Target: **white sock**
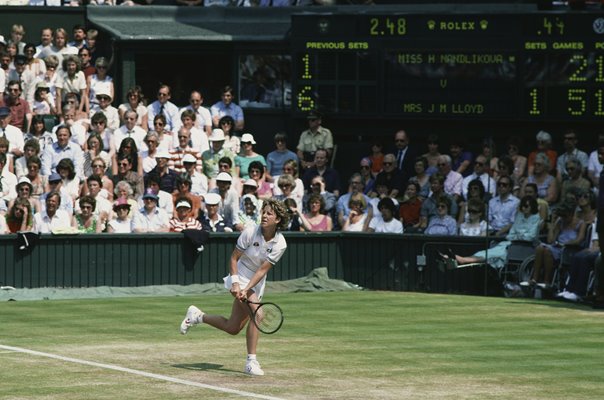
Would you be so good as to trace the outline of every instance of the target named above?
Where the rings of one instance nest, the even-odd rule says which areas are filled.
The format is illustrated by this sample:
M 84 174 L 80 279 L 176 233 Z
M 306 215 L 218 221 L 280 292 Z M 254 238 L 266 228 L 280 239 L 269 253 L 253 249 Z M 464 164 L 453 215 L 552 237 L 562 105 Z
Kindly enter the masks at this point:
M 256 360 L 256 354 L 248 354 L 247 356 L 247 360 L 248 362 L 254 360 Z

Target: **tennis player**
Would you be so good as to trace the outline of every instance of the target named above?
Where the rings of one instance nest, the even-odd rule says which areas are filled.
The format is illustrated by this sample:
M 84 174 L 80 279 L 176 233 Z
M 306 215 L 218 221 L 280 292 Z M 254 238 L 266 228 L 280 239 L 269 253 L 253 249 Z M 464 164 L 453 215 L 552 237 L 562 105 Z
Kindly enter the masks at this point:
M 185 335 L 192 326 L 203 323 L 207 324 L 233 335 L 238 334 L 247 324 L 246 339 L 248 354 L 244 372 L 251 375 L 265 375 L 256 357 L 256 352 L 259 332 L 254 323 L 250 322 L 248 305 L 241 302 L 246 299 L 257 303 L 263 296 L 268 271 L 276 264 L 285 252 L 287 245 L 283 235 L 278 231 L 286 228 L 288 224 L 288 216 L 287 209 L 281 200 L 268 199 L 263 202 L 261 213 L 261 225 L 249 225 L 243 230 L 238 239 L 230 259 L 230 275 L 224 278 L 225 286 L 235 298 L 232 305 L 231 314 L 228 319 L 222 316 L 205 314 L 200 309 L 193 305 L 188 308 L 186 315 L 180 326 L 180 332 Z

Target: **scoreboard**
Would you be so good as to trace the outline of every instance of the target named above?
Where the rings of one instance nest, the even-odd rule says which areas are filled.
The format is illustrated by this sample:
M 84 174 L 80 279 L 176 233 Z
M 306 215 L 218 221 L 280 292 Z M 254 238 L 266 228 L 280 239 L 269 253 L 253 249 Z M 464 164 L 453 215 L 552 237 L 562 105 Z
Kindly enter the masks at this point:
M 367 117 L 439 119 L 481 118 L 496 120 L 517 120 L 604 121 L 604 13 L 595 12 L 549 12 L 494 14 L 372 14 L 369 8 L 365 14 L 296 14 L 292 16 L 291 42 L 293 54 L 292 103 L 294 114 L 301 114 L 313 109 L 344 117 Z

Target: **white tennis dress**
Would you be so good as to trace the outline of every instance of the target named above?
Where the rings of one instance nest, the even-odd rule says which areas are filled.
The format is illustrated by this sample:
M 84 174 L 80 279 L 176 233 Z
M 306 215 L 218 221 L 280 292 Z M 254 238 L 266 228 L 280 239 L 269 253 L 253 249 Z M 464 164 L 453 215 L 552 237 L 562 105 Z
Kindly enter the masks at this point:
M 262 235 L 261 227 L 254 224 L 247 227 L 243 230 L 238 239 L 236 247 L 243 252 L 237 264 L 241 288 L 246 287 L 250 280 L 263 263 L 267 261 L 274 265 L 280 260 L 286 249 L 287 245 L 285 239 L 281 233 L 277 232 L 274 238 L 266 243 Z M 260 300 L 264 292 L 266 280 L 266 275 L 253 289 Z M 229 275 L 223 278 L 225 289 L 230 290 L 232 283 Z

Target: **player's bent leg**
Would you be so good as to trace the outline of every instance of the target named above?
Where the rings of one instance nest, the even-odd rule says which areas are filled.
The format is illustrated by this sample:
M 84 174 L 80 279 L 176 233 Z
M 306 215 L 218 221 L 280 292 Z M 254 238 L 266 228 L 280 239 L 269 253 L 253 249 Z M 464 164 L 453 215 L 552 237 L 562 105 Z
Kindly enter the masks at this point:
M 214 327 L 232 335 L 238 334 L 243 328 L 249 317 L 249 313 L 246 305 L 236 299 L 233 302 L 230 318 L 226 319 L 224 316 L 204 314 L 203 322 Z

